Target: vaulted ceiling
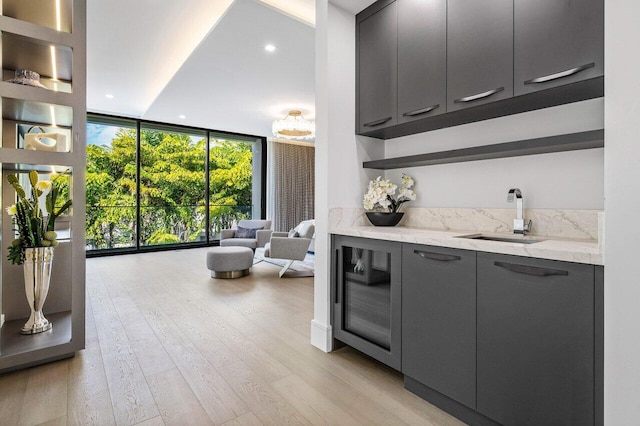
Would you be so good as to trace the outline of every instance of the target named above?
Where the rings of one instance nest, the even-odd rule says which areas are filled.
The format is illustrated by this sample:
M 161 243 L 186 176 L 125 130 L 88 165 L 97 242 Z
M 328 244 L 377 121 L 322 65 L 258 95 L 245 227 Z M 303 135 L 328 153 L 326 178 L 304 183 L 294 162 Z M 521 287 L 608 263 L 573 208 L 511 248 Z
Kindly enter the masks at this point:
M 314 44 L 315 0 L 88 0 L 88 89 L 87 102 L 89 111 L 270 137 L 272 120 L 285 116 L 288 109 L 297 108 L 312 119 L 314 115 Z M 263 48 L 268 44 L 275 46 L 275 51 L 269 52 Z

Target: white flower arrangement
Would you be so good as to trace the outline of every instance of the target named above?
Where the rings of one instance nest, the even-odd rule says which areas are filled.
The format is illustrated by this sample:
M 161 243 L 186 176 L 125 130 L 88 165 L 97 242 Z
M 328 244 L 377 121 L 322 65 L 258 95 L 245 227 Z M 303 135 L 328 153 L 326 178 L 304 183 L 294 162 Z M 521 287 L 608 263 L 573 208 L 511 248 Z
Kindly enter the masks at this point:
M 388 179 L 379 176 L 374 180 L 370 180 L 367 193 L 364 196 L 363 203 L 365 210 L 374 210 L 378 209 L 387 210 L 391 213 L 396 213 L 405 202 L 416 200 L 416 195 L 412 188 L 414 184 L 414 180 L 409 176 L 403 173 L 402 178 L 402 186 L 398 192 L 397 198 L 394 198 L 398 189 L 397 185 L 393 183 Z

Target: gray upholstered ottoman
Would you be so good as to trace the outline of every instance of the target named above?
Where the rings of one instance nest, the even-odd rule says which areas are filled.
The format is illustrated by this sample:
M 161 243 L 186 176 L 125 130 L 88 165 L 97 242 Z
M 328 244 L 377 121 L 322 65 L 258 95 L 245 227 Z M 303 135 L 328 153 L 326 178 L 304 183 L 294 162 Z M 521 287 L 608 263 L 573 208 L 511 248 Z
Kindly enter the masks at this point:
M 237 278 L 248 275 L 253 262 L 253 250 L 247 247 L 233 246 L 227 247 L 214 247 L 209 250 L 207 254 L 207 267 L 211 272 L 211 277 L 216 278 Z

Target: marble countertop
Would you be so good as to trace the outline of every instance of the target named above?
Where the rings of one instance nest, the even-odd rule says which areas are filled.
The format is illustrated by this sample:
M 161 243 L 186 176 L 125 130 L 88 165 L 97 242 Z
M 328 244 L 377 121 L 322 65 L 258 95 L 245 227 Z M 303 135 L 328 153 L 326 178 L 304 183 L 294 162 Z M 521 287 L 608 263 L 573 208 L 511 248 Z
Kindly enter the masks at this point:
M 471 231 L 448 231 L 406 227 L 402 226 L 390 227 L 357 226 L 335 228 L 331 230 L 332 234 L 420 244 L 496 253 L 588 264 L 604 265 L 604 255 L 597 240 L 563 239 L 529 236 L 523 238 L 541 240 L 540 242 L 529 244 L 468 239 L 459 237 L 467 235 L 479 235 L 479 233 Z M 499 234 L 481 233 L 484 235 L 511 238 L 519 238 L 511 234 Z

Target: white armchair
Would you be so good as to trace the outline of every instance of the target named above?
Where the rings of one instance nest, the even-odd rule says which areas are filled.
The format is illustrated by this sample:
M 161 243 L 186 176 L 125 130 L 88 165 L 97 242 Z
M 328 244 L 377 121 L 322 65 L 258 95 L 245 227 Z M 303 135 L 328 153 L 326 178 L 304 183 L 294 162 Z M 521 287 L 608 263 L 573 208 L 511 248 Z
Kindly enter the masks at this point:
M 273 232 L 271 236 L 270 242 L 265 245 L 265 249 L 264 256 L 270 258 L 285 259 L 288 261 L 281 270 L 278 276 L 282 277 L 295 260 L 304 260 L 313 237 L 315 230 L 314 224 L 307 222 L 302 222 L 294 229 L 298 236 L 293 236 L 289 237 L 289 234 L 285 232 Z
M 236 230 L 232 229 L 227 229 L 221 230 L 220 237 L 220 246 L 241 246 L 250 248 L 255 250 L 258 247 L 264 247 L 269 242 L 272 233 L 271 226 L 271 220 L 240 220 L 237 226 L 247 229 L 252 229 L 261 228 L 256 231 L 256 238 L 236 238 Z

